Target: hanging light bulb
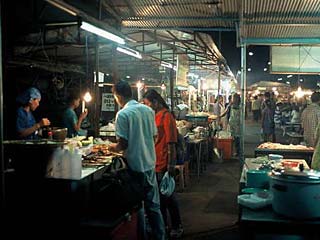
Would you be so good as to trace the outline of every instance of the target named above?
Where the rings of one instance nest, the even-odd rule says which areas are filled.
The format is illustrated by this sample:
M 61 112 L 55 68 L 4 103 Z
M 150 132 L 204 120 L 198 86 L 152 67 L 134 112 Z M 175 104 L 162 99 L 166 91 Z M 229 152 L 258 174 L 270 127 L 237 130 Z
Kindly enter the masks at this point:
M 83 98 L 82 105 L 82 112 L 85 112 L 85 102 L 90 102 L 92 100 L 92 96 L 91 96 L 90 92 L 86 92 Z

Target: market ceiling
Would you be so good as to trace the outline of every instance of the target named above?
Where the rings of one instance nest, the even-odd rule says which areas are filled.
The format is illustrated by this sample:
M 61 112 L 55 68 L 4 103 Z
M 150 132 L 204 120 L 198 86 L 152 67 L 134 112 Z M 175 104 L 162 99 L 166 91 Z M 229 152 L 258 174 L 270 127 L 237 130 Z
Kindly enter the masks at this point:
M 127 46 L 143 53 L 145 60 L 140 60 L 118 54 L 118 60 L 119 71 L 125 74 L 148 75 L 158 78 L 160 61 L 164 61 L 175 64 L 177 54 L 187 53 L 190 60 L 191 70 L 207 69 L 217 71 L 217 63 L 227 63 L 209 35 L 203 32 L 222 31 L 236 31 L 238 45 L 245 43 L 249 45 L 261 44 L 265 45 L 280 44 L 320 44 L 320 38 L 320 0 L 293 0 L 289 1 L 269 0 L 141 0 L 103 0 L 99 1 L 77 0 L 51 0 L 43 1 L 33 1 L 35 7 L 32 11 L 32 23 L 37 22 L 36 26 L 46 27 L 36 33 L 32 28 L 34 34 L 27 37 L 31 44 L 38 43 L 31 50 L 38 50 L 32 57 L 43 54 L 41 50 L 45 49 L 47 55 L 55 57 L 56 61 L 68 60 L 68 66 L 58 65 L 63 72 L 69 67 L 80 72 L 86 71 L 78 67 L 79 59 L 83 57 L 84 48 L 89 49 L 89 55 L 94 52 L 94 37 L 82 34 L 78 27 L 79 21 L 84 20 L 96 25 L 125 38 Z M 114 66 L 109 57 L 114 54 L 112 46 L 108 41 L 99 40 L 99 45 L 101 68 L 108 72 Z M 30 56 L 30 46 L 21 46 L 15 49 L 19 57 L 27 52 Z M 45 34 L 45 40 L 39 45 L 39 36 Z M 90 45 L 77 44 L 85 42 L 84 37 Z M 60 39 L 60 45 L 53 41 Z M 39 67 L 42 61 L 39 57 Z M 16 58 L 16 63 L 21 61 Z

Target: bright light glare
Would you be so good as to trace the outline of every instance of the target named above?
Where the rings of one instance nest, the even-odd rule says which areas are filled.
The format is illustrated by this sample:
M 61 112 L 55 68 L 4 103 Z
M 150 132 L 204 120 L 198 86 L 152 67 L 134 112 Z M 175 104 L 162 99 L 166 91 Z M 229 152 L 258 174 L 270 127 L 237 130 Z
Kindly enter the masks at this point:
M 304 93 L 301 88 L 302 87 L 298 87 L 297 91 L 295 92 L 295 96 L 298 98 L 302 98 L 304 95 Z
M 97 27 L 88 23 L 83 21 L 80 27 L 80 28 L 95 34 L 110 40 L 116 42 L 120 44 L 125 44 L 125 42 L 123 38 L 121 38 L 118 36 L 107 31 Z
M 141 89 L 143 84 L 139 81 L 138 82 L 136 85 L 138 89 Z
M 129 48 L 117 47 L 116 50 L 118 51 L 134 57 L 140 59 L 142 59 L 142 55 L 139 52 Z
M 84 96 L 85 97 L 83 97 L 86 102 L 90 102 L 92 99 L 92 97 L 90 93 L 88 92 L 86 92 Z

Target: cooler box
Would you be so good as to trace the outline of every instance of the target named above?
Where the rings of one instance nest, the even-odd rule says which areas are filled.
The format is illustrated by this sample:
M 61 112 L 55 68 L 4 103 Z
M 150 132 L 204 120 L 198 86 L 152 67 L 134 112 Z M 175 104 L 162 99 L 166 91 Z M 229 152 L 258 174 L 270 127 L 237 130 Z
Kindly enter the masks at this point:
M 223 159 L 231 159 L 232 153 L 232 146 L 233 138 L 218 138 L 214 137 L 214 147 L 215 147 L 220 150 L 221 150 L 223 155 Z

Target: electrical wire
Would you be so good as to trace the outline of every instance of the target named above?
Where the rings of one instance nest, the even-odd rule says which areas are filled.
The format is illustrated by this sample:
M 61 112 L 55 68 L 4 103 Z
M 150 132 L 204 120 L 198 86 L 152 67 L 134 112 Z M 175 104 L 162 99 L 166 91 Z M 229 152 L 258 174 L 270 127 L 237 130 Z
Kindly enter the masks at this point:
M 304 46 L 303 48 L 307 54 L 307 55 L 311 57 L 311 59 L 318 63 L 320 63 L 320 60 L 317 59 L 313 57 L 310 53 L 310 51 L 312 47 L 310 47 L 309 51 L 306 51 Z

